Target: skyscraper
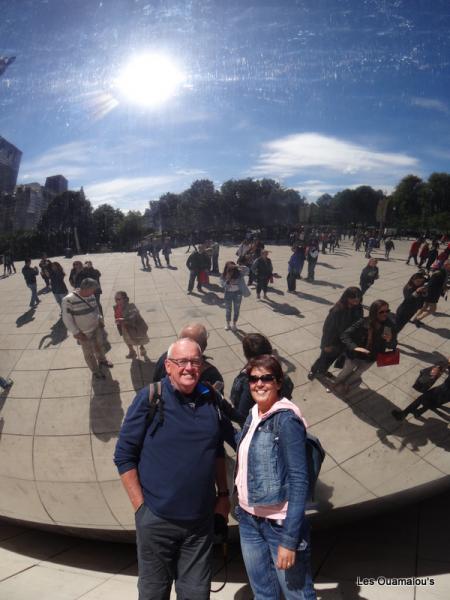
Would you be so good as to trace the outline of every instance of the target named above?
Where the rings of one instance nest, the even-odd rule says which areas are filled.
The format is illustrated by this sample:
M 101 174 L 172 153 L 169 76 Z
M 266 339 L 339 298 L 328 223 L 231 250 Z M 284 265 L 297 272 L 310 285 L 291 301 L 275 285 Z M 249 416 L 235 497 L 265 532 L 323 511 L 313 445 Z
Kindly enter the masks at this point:
M 60 175 L 53 175 L 55 176 L 50 176 L 46 178 L 45 187 L 47 190 L 56 195 L 62 194 L 68 190 L 68 180 L 64 176 Z
M 0 192 L 4 192 L 9 194 L 13 193 L 16 183 L 22 155 L 22 152 L 0 135 Z

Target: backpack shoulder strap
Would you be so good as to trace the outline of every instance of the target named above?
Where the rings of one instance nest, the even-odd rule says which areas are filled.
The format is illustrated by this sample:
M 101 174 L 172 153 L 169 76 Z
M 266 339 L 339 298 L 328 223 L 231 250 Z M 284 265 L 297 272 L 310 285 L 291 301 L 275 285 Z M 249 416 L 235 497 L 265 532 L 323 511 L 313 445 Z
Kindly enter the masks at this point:
M 149 403 L 149 409 L 147 417 L 147 429 L 153 421 L 157 411 L 159 412 L 159 418 L 158 425 L 162 424 L 164 420 L 163 403 L 161 392 L 161 381 L 149 383 L 149 395 L 148 399 Z

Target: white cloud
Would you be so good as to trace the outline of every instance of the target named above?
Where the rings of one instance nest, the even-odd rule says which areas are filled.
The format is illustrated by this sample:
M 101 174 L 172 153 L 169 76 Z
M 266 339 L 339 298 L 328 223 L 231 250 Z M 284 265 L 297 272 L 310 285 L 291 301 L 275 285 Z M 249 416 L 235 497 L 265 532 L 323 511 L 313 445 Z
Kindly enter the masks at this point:
M 148 207 L 148 201 L 157 198 L 174 186 L 178 187 L 180 183 L 180 177 L 167 175 L 144 177 L 129 177 L 117 178 L 86 185 L 85 190 L 87 198 L 96 206 L 105 203 L 122 208 L 129 209 L 135 208 L 142 210 Z
M 318 180 L 305 180 L 297 183 L 293 186 L 297 191 L 306 197 L 309 202 L 314 202 L 324 194 L 329 194 L 332 196 L 345 189 L 355 189 L 361 186 L 369 185 L 376 190 L 381 190 L 386 194 L 393 192 L 394 186 L 392 185 L 387 185 L 384 183 L 379 183 L 374 180 L 372 181 L 345 183 L 336 183 Z
M 403 174 L 405 170 L 410 170 L 418 165 L 418 160 L 414 157 L 400 153 L 391 153 L 376 151 L 358 144 L 313 132 L 300 134 L 294 134 L 268 142 L 264 145 L 264 149 L 252 171 L 255 176 L 290 177 L 307 170 L 311 173 L 315 168 L 344 175 L 361 175 L 377 173 L 386 175 Z
M 440 100 L 431 98 L 426 98 L 414 97 L 411 101 L 411 105 L 431 110 L 434 110 L 448 115 L 449 110 L 448 105 L 444 102 Z

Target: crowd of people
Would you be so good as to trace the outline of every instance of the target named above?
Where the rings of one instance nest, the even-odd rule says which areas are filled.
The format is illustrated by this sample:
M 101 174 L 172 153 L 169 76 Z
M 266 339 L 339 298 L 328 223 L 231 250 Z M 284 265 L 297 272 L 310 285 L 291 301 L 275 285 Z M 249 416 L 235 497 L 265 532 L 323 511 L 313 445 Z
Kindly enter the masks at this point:
M 224 443 L 236 451 L 236 465 L 233 478 L 242 552 L 250 584 L 256 599 L 315 599 L 310 562 L 310 533 L 305 511 L 312 487 L 306 452 L 307 423 L 292 398 L 294 388 L 268 338 L 259 333 L 248 333 L 241 338 L 246 364 L 237 375 L 228 394 L 223 393 L 224 381 L 219 369 L 206 356 L 208 333 L 203 323 L 188 323 L 153 367 L 153 383 L 139 391 L 127 412 L 118 439 L 114 460 L 135 513 L 139 569 L 139 599 L 167 599 L 174 581 L 179 598 L 209 599 L 214 516 L 226 524 L 230 508 L 230 493 L 226 473 Z M 436 254 L 428 269 L 428 256 L 420 255 L 424 240 L 409 251 L 408 264 L 413 260 L 418 269 L 408 280 L 403 290 L 404 299 L 394 313 L 385 299 L 372 301 L 364 317 L 363 296 L 379 277 L 378 261 L 372 254 L 381 246 L 376 237 L 359 233 L 352 236 L 356 252 L 363 246 L 368 263 L 361 272 L 359 283 L 345 289 L 324 320 L 319 356 L 308 373 L 308 380 L 319 379 L 330 393 L 344 396 L 361 383 L 361 375 L 374 364 L 397 364 L 399 335 L 410 320 L 419 328 L 426 317 L 435 313 L 438 300 L 446 293 L 450 271 L 449 248 Z M 113 367 L 105 353 L 105 326 L 101 302 L 101 274 L 91 261 L 74 261 L 68 279 L 73 291 L 68 292 L 63 266 L 43 255 L 37 267 L 27 258 L 22 273 L 31 294 L 30 308 L 38 305 L 37 280 L 39 274 L 61 308 L 62 321 L 77 340 L 94 378 L 104 379 L 106 370 Z M 259 301 L 267 300 L 276 274 L 268 250 L 260 238 L 248 236 L 238 247 L 235 261 L 227 261 L 220 272 L 218 242 L 193 243 L 186 264 L 189 271 L 188 294 L 205 291 L 211 274 L 217 275 L 224 294 L 225 328 L 236 333 L 242 299 L 249 296 L 252 285 Z M 292 252 L 287 265 L 287 292 L 294 294 L 306 263 L 308 282 L 313 282 L 320 253 L 335 252 L 343 238 L 337 232 L 298 232 L 291 236 Z M 419 416 L 448 402 L 450 387 L 450 358 L 420 372 L 414 388 L 422 394 L 406 408 L 392 410 L 392 417 L 399 421 L 411 414 Z M 128 350 L 127 359 L 148 358 L 145 346 L 149 343 L 148 325 L 125 290 L 114 293 L 114 322 Z M 159 251 L 170 269 L 171 246 L 168 238 L 159 248 L 149 240 L 137 249 L 144 270 L 150 270 L 149 255 L 160 268 Z M 394 248 L 388 237 L 384 240 L 386 260 Z M 9 388 L 13 381 L 0 378 L 0 387 Z M 330 370 L 332 365 L 341 370 L 336 376 Z M 447 374 L 442 384 L 433 385 Z

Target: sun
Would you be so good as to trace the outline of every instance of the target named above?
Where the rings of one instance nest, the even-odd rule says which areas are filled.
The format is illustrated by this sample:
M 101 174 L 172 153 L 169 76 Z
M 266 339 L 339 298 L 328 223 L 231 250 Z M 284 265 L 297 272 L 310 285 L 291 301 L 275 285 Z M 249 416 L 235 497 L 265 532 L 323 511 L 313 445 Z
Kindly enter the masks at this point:
M 129 101 L 138 105 L 151 108 L 160 106 L 169 100 L 179 89 L 181 85 L 185 80 L 185 76 L 172 59 L 160 54 L 141 54 L 134 57 L 125 65 L 116 81 L 116 86 L 121 95 Z

